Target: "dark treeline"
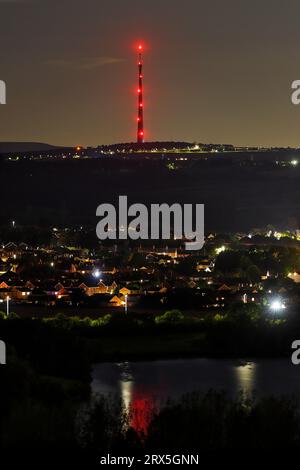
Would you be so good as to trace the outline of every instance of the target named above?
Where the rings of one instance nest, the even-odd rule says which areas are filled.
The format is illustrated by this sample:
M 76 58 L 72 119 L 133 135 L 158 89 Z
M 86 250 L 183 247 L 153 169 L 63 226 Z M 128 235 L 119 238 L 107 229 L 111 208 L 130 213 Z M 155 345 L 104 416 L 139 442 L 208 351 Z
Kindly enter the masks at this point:
M 14 349 L 20 357 L 29 359 L 30 363 L 35 365 L 38 371 L 46 374 L 73 379 L 89 380 L 89 363 L 110 360 L 126 360 L 186 357 L 284 357 L 291 355 L 291 344 L 296 338 L 300 338 L 300 324 L 297 312 L 290 312 L 288 318 L 278 318 L 262 307 L 252 304 L 242 304 L 238 303 L 233 305 L 222 314 L 187 315 L 176 309 L 168 310 L 164 313 L 154 313 L 143 314 L 131 312 L 127 315 L 120 313 L 107 314 L 96 318 L 73 316 L 58 314 L 49 318 L 20 318 L 12 314 L 9 319 L 0 319 L 0 329 L 1 339 Z
M 145 416 L 139 416 L 141 421 L 147 416 L 149 420 L 146 428 L 141 429 L 136 425 L 138 417 L 134 409 L 128 411 L 118 399 L 99 397 L 84 404 L 77 404 L 66 395 L 60 396 L 46 395 L 37 390 L 33 396 L 21 364 L 15 364 L 11 369 L 4 383 L 14 383 L 14 389 L 4 390 L 5 407 L 1 399 L 0 444 L 1 453 L 11 453 L 17 449 L 21 456 L 27 455 L 29 460 L 35 460 L 40 453 L 56 459 L 66 457 L 71 462 L 79 457 L 96 464 L 100 457 L 109 453 L 113 455 L 176 454 L 198 454 L 202 451 L 271 449 L 276 450 L 300 450 L 300 429 L 299 402 L 293 398 L 283 397 L 279 398 L 267 397 L 254 402 L 242 396 L 234 400 L 229 399 L 224 393 L 211 391 L 204 395 L 197 393 L 185 396 L 178 402 L 169 402 L 156 410 L 151 407 L 139 411 Z

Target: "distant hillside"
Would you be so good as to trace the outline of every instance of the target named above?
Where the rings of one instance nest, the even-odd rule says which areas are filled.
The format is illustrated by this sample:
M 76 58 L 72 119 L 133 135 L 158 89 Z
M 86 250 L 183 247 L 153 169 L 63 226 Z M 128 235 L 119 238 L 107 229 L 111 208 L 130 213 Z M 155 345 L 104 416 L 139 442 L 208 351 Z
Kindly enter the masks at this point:
M 222 151 L 234 151 L 234 146 L 230 144 L 208 144 L 192 142 L 178 141 L 148 141 L 143 143 L 132 142 L 126 143 L 120 143 L 108 145 L 100 145 L 96 148 L 101 151 L 107 152 L 111 151 L 116 152 L 127 152 L 150 151 L 167 151 L 188 149 L 192 150 L 209 151 L 215 150 Z
M 169 141 L 159 141 L 147 142 L 149 141 L 142 143 L 132 142 L 111 144 L 109 145 L 99 145 L 97 148 L 106 151 L 122 151 L 120 150 L 129 151 L 137 151 L 141 150 L 146 151 L 150 151 L 154 149 L 160 150 L 171 149 L 183 149 L 195 146 L 195 144 L 187 142 L 183 142 L 175 141 L 177 142 Z
M 42 151 L 49 150 L 57 148 L 61 148 L 59 146 L 55 146 L 43 143 L 35 142 L 0 142 L 0 153 L 22 152 L 35 151 Z

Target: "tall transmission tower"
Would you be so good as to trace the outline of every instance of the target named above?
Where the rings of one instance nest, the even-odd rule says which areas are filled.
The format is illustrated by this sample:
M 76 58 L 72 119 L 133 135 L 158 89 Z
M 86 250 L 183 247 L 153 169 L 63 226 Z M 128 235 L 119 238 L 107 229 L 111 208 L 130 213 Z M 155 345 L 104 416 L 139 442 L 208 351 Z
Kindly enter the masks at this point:
M 138 91 L 137 89 L 138 95 L 138 102 L 137 125 L 137 143 L 140 143 L 139 144 L 144 142 L 144 132 L 143 109 L 143 71 L 142 54 L 143 46 L 140 44 L 138 47 Z

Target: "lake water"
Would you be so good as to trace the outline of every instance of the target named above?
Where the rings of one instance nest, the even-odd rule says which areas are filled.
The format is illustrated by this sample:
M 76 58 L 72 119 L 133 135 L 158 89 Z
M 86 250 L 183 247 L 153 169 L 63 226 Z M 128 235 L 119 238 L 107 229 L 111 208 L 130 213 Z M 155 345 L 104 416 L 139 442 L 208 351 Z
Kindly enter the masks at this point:
M 293 394 L 300 395 L 300 366 L 294 366 L 289 358 L 281 359 L 268 359 L 243 361 L 227 359 L 210 359 L 200 358 L 196 359 L 162 360 L 139 362 L 109 363 L 101 363 L 94 366 L 93 373 L 92 390 L 103 395 L 116 395 L 123 398 L 124 402 L 129 404 L 137 400 L 154 400 L 163 401 L 169 398 L 176 399 L 184 394 L 196 391 L 206 392 L 210 389 L 223 390 L 231 397 L 235 397 L 242 391 L 249 395 L 255 394 L 256 398 L 269 394 L 280 395 Z
M 290 358 L 283 359 L 241 360 L 230 360 L 197 358 L 197 359 L 163 360 L 139 362 L 103 363 L 95 365 L 93 372 L 92 391 L 105 396 L 116 396 L 122 399 L 126 408 L 130 413 L 130 424 L 138 431 L 146 432 L 154 410 L 160 407 L 169 398 L 175 400 L 180 398 L 183 394 L 199 391 L 204 393 L 211 389 L 219 391 L 225 391 L 229 397 L 234 398 L 243 392 L 250 397 L 261 397 L 265 395 L 300 395 L 300 367 L 292 364 Z

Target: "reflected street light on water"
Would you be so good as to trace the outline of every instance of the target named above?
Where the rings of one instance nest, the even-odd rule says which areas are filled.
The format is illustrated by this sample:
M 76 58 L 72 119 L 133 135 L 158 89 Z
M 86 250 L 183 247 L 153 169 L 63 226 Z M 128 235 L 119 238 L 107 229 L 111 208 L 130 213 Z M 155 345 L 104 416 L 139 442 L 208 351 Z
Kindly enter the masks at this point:
M 122 401 L 124 404 L 125 409 L 126 413 L 129 413 L 131 408 L 132 398 L 133 387 L 133 383 L 134 382 L 130 381 L 121 380 L 120 383 L 121 395 Z
M 253 393 L 255 389 L 255 382 L 256 364 L 251 362 L 246 362 L 240 365 L 235 368 L 236 372 L 237 384 L 238 391 L 242 391 L 245 396 L 250 398 Z

